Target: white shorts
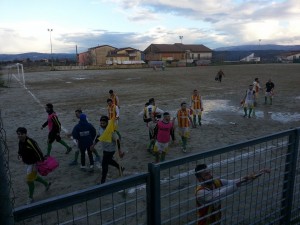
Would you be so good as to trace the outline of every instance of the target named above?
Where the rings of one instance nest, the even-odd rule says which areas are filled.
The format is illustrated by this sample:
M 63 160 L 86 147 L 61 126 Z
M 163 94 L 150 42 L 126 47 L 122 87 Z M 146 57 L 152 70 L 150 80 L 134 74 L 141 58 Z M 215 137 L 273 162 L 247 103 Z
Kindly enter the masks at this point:
M 273 97 L 273 92 L 265 92 L 265 96 L 268 97 L 274 98 Z
M 193 111 L 193 115 L 202 115 L 202 113 L 201 109 L 192 109 Z
M 168 151 L 169 143 L 161 143 L 156 141 L 153 151 L 156 152 L 158 152 L 163 153 L 161 152 L 166 152 Z
M 254 108 L 254 101 L 252 100 L 246 100 L 243 106 L 247 108 Z
M 180 136 L 189 137 L 189 127 L 178 127 L 178 132 Z

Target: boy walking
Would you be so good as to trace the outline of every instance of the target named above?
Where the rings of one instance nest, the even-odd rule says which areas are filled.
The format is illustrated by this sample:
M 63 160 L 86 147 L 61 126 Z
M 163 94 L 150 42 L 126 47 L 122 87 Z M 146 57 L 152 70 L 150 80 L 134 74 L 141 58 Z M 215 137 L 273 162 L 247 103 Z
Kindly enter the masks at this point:
M 47 152 L 46 156 L 50 156 L 50 155 L 52 148 L 52 144 L 55 140 L 61 144 L 66 148 L 66 150 L 65 154 L 69 154 L 72 149 L 70 146 L 69 146 L 61 139 L 60 134 L 61 128 L 61 124 L 56 114 L 53 109 L 53 105 L 51 103 L 47 103 L 45 109 L 48 114 L 48 118 L 46 122 L 42 125 L 41 129 L 45 128 L 47 125 L 49 130 L 48 139 L 47 144 L 48 142 Z
M 36 181 L 42 183 L 45 187 L 45 191 L 49 190 L 51 183 L 46 181 L 47 180 L 42 179 L 42 177 L 38 176 L 36 165 L 37 162 L 44 161 L 44 157 L 42 152 L 39 147 L 36 141 L 31 138 L 30 139 L 27 135 L 27 129 L 24 127 L 19 127 L 16 131 L 19 141 L 18 159 L 23 161 L 23 163 L 27 165 L 26 172 L 26 180 L 28 187 L 29 191 L 29 195 L 27 204 L 31 204 L 33 201 L 33 197 L 35 186 L 34 182 Z

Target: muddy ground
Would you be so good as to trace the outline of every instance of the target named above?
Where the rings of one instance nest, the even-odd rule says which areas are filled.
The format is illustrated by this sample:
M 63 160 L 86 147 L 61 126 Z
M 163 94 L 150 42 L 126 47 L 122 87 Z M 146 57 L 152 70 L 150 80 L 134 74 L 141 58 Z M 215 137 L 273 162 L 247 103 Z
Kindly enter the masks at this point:
M 155 98 L 158 107 L 174 115 L 183 100 L 188 102 L 194 88 L 198 89 L 204 101 L 204 108 L 202 126 L 191 130 L 191 138 L 188 143 L 188 153 L 182 153 L 178 140 L 171 148 L 166 159 L 179 158 L 192 153 L 202 152 L 275 133 L 281 131 L 300 126 L 300 64 L 278 64 L 262 65 L 254 64 L 252 65 L 211 66 L 180 68 L 168 68 L 164 71 L 148 69 L 140 69 L 73 71 L 59 71 L 27 73 L 25 69 L 25 88 L 13 77 L 9 84 L 5 73 L 2 78 L 8 87 L 0 87 L 0 109 L 9 149 L 10 169 L 15 198 L 15 206 L 25 204 L 27 199 L 27 186 L 24 181 L 25 169 L 24 165 L 17 160 L 18 140 L 15 132 L 18 126 L 25 126 L 28 130 L 28 135 L 36 140 L 45 153 L 47 146 L 47 129 L 41 130 L 40 127 L 48 118 L 43 106 L 49 102 L 53 103 L 63 127 L 61 136 L 71 145 L 75 144 L 66 135 L 74 126 L 77 122 L 74 113 L 75 109 L 82 108 L 91 123 L 98 129 L 100 116 L 106 113 L 106 100 L 110 89 L 114 90 L 120 98 L 121 112 L 119 127 L 122 137 L 122 148 L 126 153 L 126 157 L 120 162 L 126 167 L 125 176 L 147 171 L 147 164 L 155 160 L 146 150 L 148 141 L 148 132 L 140 114 L 144 105 L 151 97 Z M 68 163 L 74 159 L 74 150 L 67 156 L 63 146 L 58 143 L 53 143 L 52 155 L 60 161 L 60 167 L 46 178 L 53 183 L 49 192 L 45 193 L 44 188 L 37 183 L 35 193 L 35 201 L 85 188 L 97 183 L 101 170 L 97 168 L 94 173 L 87 173 L 80 171 L 79 166 L 69 167 Z M 264 91 L 260 92 L 256 114 L 256 118 L 243 118 L 243 111 L 239 104 L 246 90 L 256 77 L 260 78 L 262 88 L 270 77 L 275 84 L 275 94 L 272 105 L 264 105 Z M 215 74 L 221 67 L 226 74 L 221 83 L 214 81 Z M 118 178 L 118 172 L 110 166 L 108 180 Z

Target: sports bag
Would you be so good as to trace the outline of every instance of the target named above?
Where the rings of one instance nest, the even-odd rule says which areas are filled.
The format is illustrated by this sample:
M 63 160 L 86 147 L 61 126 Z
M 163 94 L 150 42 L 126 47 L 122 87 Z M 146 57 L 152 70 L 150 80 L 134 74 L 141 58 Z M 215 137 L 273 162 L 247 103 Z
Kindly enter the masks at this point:
M 54 158 L 54 157 L 48 156 L 45 160 L 37 163 L 37 170 L 39 174 L 43 176 L 47 176 L 50 172 L 54 171 L 59 165 L 58 161 Z

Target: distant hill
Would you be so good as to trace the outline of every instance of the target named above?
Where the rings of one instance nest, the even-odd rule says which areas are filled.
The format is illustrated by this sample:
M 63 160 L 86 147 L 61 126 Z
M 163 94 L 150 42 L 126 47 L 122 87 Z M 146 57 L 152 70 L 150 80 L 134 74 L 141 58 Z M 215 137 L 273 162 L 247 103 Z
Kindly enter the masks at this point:
M 0 61 L 6 61 L 21 60 L 25 60 L 29 58 L 30 60 L 35 61 L 45 59 L 51 59 L 51 54 L 47 53 L 29 52 L 30 53 L 14 54 L 0 54 Z M 65 59 L 74 60 L 76 59 L 76 55 L 75 54 L 63 53 L 53 53 L 52 55 L 53 59 Z
M 236 46 L 222 47 L 214 49 L 214 51 L 270 51 L 268 50 L 275 51 L 300 51 L 300 45 L 278 45 L 271 44 L 267 45 L 244 45 Z

